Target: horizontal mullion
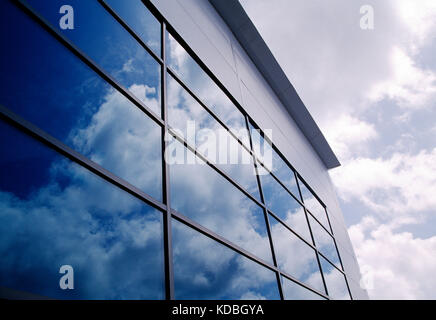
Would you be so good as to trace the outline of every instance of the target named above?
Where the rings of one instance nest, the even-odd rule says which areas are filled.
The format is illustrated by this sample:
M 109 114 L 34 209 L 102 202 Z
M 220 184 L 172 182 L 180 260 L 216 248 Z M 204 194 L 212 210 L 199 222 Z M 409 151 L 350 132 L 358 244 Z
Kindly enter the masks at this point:
M 268 213 L 280 223 L 290 231 L 294 234 L 305 243 L 310 246 L 310 247 L 316 251 L 317 250 L 315 246 L 306 240 L 298 233 L 286 223 L 273 212 L 269 209 L 267 209 Z
M 328 235 L 334 239 L 334 237 L 332 233 L 328 230 L 327 229 L 311 212 L 309 209 L 305 208 L 306 210 L 315 221 L 317 221 L 317 222 L 328 234 Z
M 127 22 L 125 22 L 105 0 L 97 0 L 116 21 L 133 37 L 151 56 L 160 63 L 163 64 L 163 60 L 150 48 L 148 46 L 134 30 L 129 26 Z
M 321 251 L 317 250 L 320 255 L 334 267 L 344 275 L 345 275 L 345 272 L 339 268 L 328 258 L 324 255 Z
M 180 142 L 187 148 L 196 155 L 203 161 L 212 168 L 242 192 L 259 206 L 265 209 L 265 205 L 257 199 L 243 187 L 215 164 L 210 161 L 207 157 L 203 155 L 186 141 L 186 140 L 169 127 L 169 134 L 175 138 Z
M 244 144 L 228 126 L 220 119 L 218 115 L 201 100 L 189 87 L 177 74 L 177 73 L 168 66 L 167 65 L 167 70 L 176 81 L 203 107 L 216 121 L 220 123 L 220 125 L 224 127 L 237 142 L 242 145 L 243 148 L 251 155 L 253 154 L 252 150 Z M 247 134 L 251 134 L 248 131 Z
M 316 289 L 312 288 L 299 280 L 283 271 L 279 271 L 280 275 L 281 275 L 286 278 L 309 290 L 327 299 L 329 299 L 329 298 L 326 294 L 321 292 Z
M 66 145 L 31 123 L 17 115 L 8 109 L 1 105 L 0 106 L 0 117 L 56 151 L 76 163 L 77 163 L 105 180 L 134 196 L 161 211 L 166 211 L 166 205 L 158 201 L 152 197 L 123 179 L 115 175 Z
M 274 266 L 237 245 L 200 224 L 187 217 L 181 213 L 174 209 L 171 209 L 171 215 L 179 221 L 185 224 L 199 232 L 220 243 L 242 255 L 251 260 L 258 263 L 274 272 L 281 272 L 278 268 Z
M 47 21 L 31 8 L 22 2 L 22 0 L 18 0 L 16 3 L 31 17 L 60 42 L 66 47 L 77 57 L 113 87 L 116 89 L 136 106 L 161 126 L 164 126 L 164 121 L 152 110 L 137 98 L 105 71 L 95 62 L 77 47 L 61 33 L 57 30 Z

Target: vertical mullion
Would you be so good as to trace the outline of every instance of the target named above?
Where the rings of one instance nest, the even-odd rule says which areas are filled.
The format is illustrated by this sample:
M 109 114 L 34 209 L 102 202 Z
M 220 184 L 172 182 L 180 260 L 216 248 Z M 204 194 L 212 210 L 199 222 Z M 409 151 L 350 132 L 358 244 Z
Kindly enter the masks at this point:
M 304 207 L 303 207 L 305 215 L 312 241 L 313 244 L 316 249 L 315 249 L 318 265 L 321 275 L 326 295 L 328 295 L 328 291 L 326 283 L 324 276 L 324 273 L 322 269 L 318 251 L 317 246 L 315 242 L 315 239 L 308 216 L 308 212 L 307 212 L 300 186 L 300 181 L 298 177 L 298 175 L 294 170 L 294 175 L 298 190 L 299 194 L 300 194 L 301 202 L 303 203 Z
M 256 177 L 260 195 L 262 204 L 263 203 L 265 207 L 263 208 L 265 223 L 266 223 L 267 231 L 274 265 L 278 270 L 278 265 L 274 248 L 274 245 L 271 231 L 266 203 L 261 185 L 260 177 L 259 175 L 258 164 L 257 164 L 252 141 L 249 123 L 249 118 L 245 113 L 245 118 L 246 126 L 248 133 L 250 148 L 252 152 L 252 156 Z M 277 282 L 278 287 L 281 300 L 285 300 L 284 299 L 283 291 L 281 281 L 281 276 L 279 271 L 275 271 Z
M 163 198 L 166 205 L 166 211 L 164 215 L 164 243 L 165 265 L 165 284 L 166 300 L 174 300 L 174 278 L 173 271 L 172 238 L 170 192 L 170 187 L 169 166 L 166 161 L 165 156 L 165 152 L 167 145 L 166 137 L 168 126 L 168 116 L 166 88 L 166 53 L 165 42 L 166 24 L 162 20 L 161 25 L 161 54 L 163 62 L 161 66 L 161 106 L 164 123 L 162 130 L 161 140 L 162 142 L 162 157 L 163 185 Z

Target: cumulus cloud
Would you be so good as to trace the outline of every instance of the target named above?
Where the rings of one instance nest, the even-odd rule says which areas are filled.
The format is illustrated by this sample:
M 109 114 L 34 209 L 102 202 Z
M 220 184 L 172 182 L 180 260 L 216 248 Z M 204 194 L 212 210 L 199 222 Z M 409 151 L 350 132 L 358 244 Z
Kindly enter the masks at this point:
M 408 232 L 397 232 L 394 224 L 383 224 L 372 217 L 366 217 L 358 224 L 349 227 L 349 233 L 355 248 L 361 268 L 364 272 L 365 282 L 369 295 L 375 299 L 435 299 L 434 288 L 436 284 L 436 279 L 432 275 L 436 267 L 436 236 L 423 239 L 414 236 Z

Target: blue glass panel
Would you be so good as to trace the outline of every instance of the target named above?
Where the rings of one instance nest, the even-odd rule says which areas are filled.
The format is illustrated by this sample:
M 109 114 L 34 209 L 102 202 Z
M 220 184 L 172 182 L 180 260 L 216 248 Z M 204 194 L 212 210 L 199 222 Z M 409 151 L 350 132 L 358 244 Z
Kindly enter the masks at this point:
M 161 27 L 160 23 L 144 5 L 141 0 L 132 0 L 128 1 L 124 0 L 105 0 L 111 7 L 135 32 L 141 39 L 149 47 L 158 55 L 160 55 L 161 43 Z
M 162 214 L 136 198 L 110 184 L 10 126 L 0 121 L 0 286 L 56 299 L 164 299 Z M 60 289 L 59 282 L 62 276 L 59 272 L 61 265 L 71 265 L 74 271 L 74 289 Z
M 321 267 L 322 269 L 328 292 L 330 298 L 337 300 L 351 300 L 348 290 L 345 278 L 345 276 L 331 264 L 326 260 L 320 256 Z
M 74 8 L 74 29 L 68 29 L 64 30 L 60 28 L 60 18 L 64 15 L 59 13 L 59 8 L 66 3 L 62 0 L 53 0 L 49 1 L 39 0 L 28 0 L 29 5 L 33 8 L 69 39 L 88 56 L 146 105 L 157 114 L 161 115 L 160 100 L 160 64 L 152 58 L 126 30 L 96 1 L 70 0 L 67 4 Z
M 308 225 L 304 209 L 270 174 L 260 175 L 262 188 L 266 203 L 268 209 L 274 213 L 290 227 L 309 242 L 312 242 Z M 261 170 L 266 173 L 265 169 Z
M 284 277 L 281 277 L 282 283 L 282 288 L 285 300 L 326 300 L 323 297 L 311 291 L 292 281 Z
M 2 30 L 11 30 L 0 34 L 0 42 L 9 44 L 7 50 L 2 50 L 0 62 L 1 83 L 0 88 L 0 103 L 105 168 L 159 200 L 162 199 L 161 128 L 144 113 L 118 92 L 112 88 L 49 34 L 8 1 L 1 1 L 0 20 Z
M 271 231 L 276 255 L 279 268 L 290 275 L 302 282 L 321 292 L 324 292 L 324 288 L 320 271 L 316 256 L 315 250 L 313 249 L 296 236 L 279 222 L 271 216 L 270 217 Z
M 203 70 L 177 41 L 172 36 L 167 33 L 166 38 L 167 58 L 167 63 L 181 78 L 187 85 L 232 131 L 249 147 L 248 133 L 246 126 L 245 118 L 233 103 L 221 89 L 217 85 Z
M 274 273 L 258 264 L 196 231 L 173 219 L 172 227 L 175 299 L 233 299 L 251 300 L 266 299 L 270 300 L 279 299 L 276 277 Z
M 288 189 L 297 199 L 301 200 L 298 190 L 297 184 L 295 178 L 294 172 L 286 163 L 277 152 L 273 149 L 268 141 L 264 139 L 260 133 L 260 131 L 255 129 L 251 123 L 249 124 L 253 146 L 253 150 L 260 161 L 264 164 L 266 168 L 274 174 Z
M 341 266 L 339 258 L 334 241 L 333 237 L 309 214 L 309 219 L 312 231 L 317 249 L 339 268 L 341 268 Z
M 228 239 L 246 250 L 251 252 L 268 262 L 272 263 L 271 251 L 267 233 L 263 209 L 246 196 L 212 168 L 197 158 L 178 141 L 172 140 L 167 150 L 173 150 L 179 154 L 177 159 L 170 161 L 170 179 L 171 207 L 216 233 Z
M 298 179 L 299 184 L 303 199 L 304 203 L 306 207 L 321 223 L 328 230 L 330 230 L 329 224 L 327 218 L 326 211 L 325 209 L 318 200 L 313 194 L 306 186 L 305 183 Z
M 241 144 L 214 118 L 170 75 L 168 75 L 168 120 L 171 127 L 188 142 L 191 146 L 196 147 L 198 151 L 225 172 L 259 200 L 260 196 L 254 166 L 253 158 L 247 150 L 243 148 Z

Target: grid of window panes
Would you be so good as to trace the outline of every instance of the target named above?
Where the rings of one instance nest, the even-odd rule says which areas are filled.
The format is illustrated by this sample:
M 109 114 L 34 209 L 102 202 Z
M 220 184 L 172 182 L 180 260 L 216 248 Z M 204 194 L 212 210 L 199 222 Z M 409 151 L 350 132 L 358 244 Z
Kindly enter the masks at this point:
M 0 119 L 0 241 L 1 245 L 0 288 L 52 298 L 90 299 L 350 299 L 348 286 L 324 205 L 236 102 L 227 93 L 177 34 L 147 1 L 99 0 L 92 1 L 70 0 L 70 4 L 77 13 L 74 30 L 59 28 L 59 9 L 64 1 L 1 1 L 0 21 L 2 25 L 1 42 L 8 44 L 1 54 Z M 204 137 L 200 134 L 192 139 L 183 136 L 188 126 L 196 127 L 196 132 L 224 132 L 223 136 L 238 156 L 249 160 L 241 164 L 225 164 L 200 148 Z M 60 265 L 73 265 L 75 274 L 75 290 L 60 290 L 59 285 Z M 165 149 L 182 150 L 183 161 L 164 162 Z M 268 167 L 258 150 L 272 149 L 272 165 Z

